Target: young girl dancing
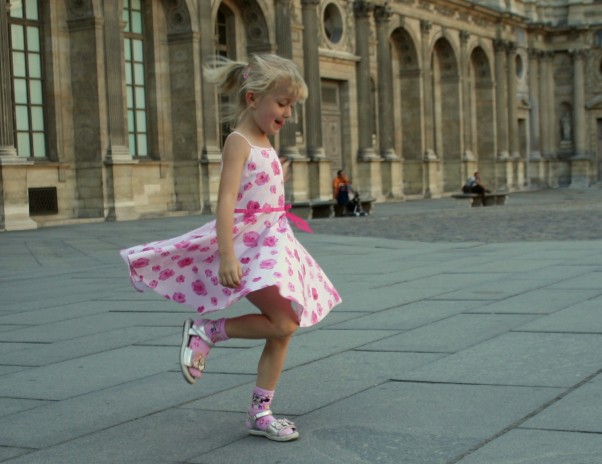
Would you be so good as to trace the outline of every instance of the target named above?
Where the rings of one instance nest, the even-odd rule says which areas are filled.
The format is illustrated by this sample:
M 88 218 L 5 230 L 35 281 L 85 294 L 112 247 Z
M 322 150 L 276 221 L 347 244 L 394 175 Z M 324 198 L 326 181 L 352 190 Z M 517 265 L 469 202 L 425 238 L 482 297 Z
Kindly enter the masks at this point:
M 290 162 L 281 163 L 268 137 L 277 134 L 291 115 L 296 102 L 306 99 L 307 87 L 294 63 L 277 55 L 252 55 L 249 63 L 220 59 L 204 70 L 206 80 L 217 85 L 223 93 L 230 94 L 230 107 L 226 108 L 225 117 L 236 129 L 227 137 L 222 154 L 222 169 L 218 197 L 216 220 L 176 238 L 133 247 L 120 252 L 129 265 L 131 281 L 138 290 L 153 290 L 168 299 L 190 306 L 203 315 L 225 308 L 245 297 L 261 312 L 232 318 L 185 320 L 180 355 L 180 365 L 185 379 L 192 384 L 201 378 L 210 349 L 217 343 L 232 338 L 265 339 L 265 345 L 259 361 L 257 378 L 246 422 L 247 432 L 277 441 L 289 441 L 300 437 L 295 424 L 287 419 L 274 419 L 270 407 L 285 360 L 289 343 L 297 328 L 317 324 L 342 299 L 320 267 L 294 236 L 288 221 L 291 216 L 285 203 L 284 181 Z

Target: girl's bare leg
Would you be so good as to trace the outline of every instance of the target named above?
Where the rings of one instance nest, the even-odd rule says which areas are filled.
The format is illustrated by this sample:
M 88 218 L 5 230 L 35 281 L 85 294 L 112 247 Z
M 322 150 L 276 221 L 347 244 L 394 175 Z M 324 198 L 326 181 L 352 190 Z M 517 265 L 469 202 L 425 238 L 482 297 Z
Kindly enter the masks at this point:
M 265 288 L 247 295 L 247 299 L 259 309 L 262 314 L 254 314 L 228 319 L 226 323 L 226 332 L 230 338 L 259 339 L 267 339 L 260 359 L 258 367 L 257 386 L 267 390 L 275 390 L 285 361 L 289 343 L 292 336 L 299 326 L 297 317 L 291 307 L 291 302 L 280 295 L 276 286 L 274 286 Z

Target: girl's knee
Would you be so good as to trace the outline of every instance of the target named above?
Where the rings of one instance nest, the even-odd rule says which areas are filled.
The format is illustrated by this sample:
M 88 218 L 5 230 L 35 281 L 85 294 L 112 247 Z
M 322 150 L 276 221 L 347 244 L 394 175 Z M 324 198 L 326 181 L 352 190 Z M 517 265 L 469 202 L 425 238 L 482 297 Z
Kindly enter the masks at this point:
M 289 340 L 297 330 L 299 328 L 299 324 L 296 320 L 285 318 L 274 322 L 274 325 L 276 329 L 276 337 L 274 338 Z

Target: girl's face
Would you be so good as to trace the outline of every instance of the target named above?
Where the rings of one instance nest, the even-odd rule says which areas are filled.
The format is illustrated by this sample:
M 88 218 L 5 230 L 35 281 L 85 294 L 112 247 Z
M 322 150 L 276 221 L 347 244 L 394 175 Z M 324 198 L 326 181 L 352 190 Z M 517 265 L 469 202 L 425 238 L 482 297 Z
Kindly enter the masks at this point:
M 249 97 L 249 101 L 250 105 L 253 110 L 253 118 L 255 123 L 262 133 L 268 136 L 277 134 L 282 128 L 287 120 L 291 117 L 296 100 L 296 97 L 291 92 L 289 82 L 283 82 L 275 86 L 272 91 L 263 95 L 253 95 Z

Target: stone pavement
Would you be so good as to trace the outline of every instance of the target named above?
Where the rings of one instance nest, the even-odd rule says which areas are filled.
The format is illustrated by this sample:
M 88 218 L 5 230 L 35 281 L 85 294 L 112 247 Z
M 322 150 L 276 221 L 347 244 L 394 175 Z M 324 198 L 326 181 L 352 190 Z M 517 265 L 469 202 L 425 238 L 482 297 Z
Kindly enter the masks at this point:
M 294 338 L 274 406 L 276 413 L 295 419 L 302 435 L 297 442 L 281 444 L 246 435 L 243 425 L 261 342 L 233 340 L 213 350 L 204 380 L 191 387 L 180 376 L 177 359 L 181 324 L 190 312 L 153 294 L 139 294 L 131 288 L 117 250 L 136 243 L 177 235 L 210 219 L 206 216 L 64 226 L 23 232 L 0 233 L 0 462 L 37 464 L 98 463 L 174 464 L 179 463 L 320 463 L 601 464 L 602 455 L 602 188 L 556 190 L 511 194 L 508 206 L 473 209 L 454 199 L 378 204 L 372 217 L 311 221 L 316 233 L 297 235 L 330 275 L 345 300 L 317 327 L 300 330 Z M 233 315 L 252 309 L 243 301 L 224 313 Z

